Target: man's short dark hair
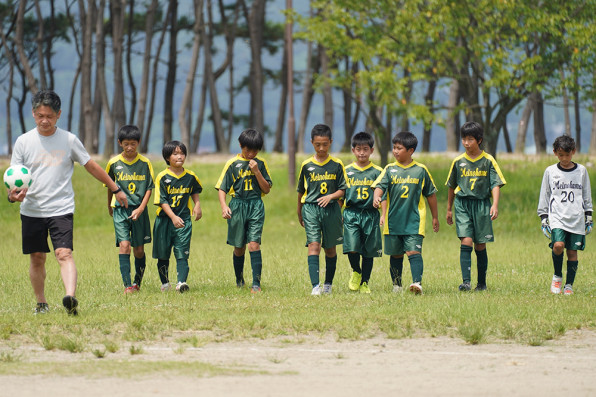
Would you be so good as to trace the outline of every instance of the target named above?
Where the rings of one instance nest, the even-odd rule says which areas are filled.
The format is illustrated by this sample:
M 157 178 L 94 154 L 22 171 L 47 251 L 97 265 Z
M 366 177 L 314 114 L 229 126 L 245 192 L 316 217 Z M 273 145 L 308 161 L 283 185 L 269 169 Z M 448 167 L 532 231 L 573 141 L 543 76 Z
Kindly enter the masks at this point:
M 408 131 L 399 132 L 393 137 L 392 142 L 393 145 L 398 144 L 404 146 L 407 150 L 412 149 L 416 150 L 418 142 L 417 138 L 412 132 Z
M 468 121 L 462 125 L 460 130 L 461 134 L 461 138 L 470 136 L 476 139 L 478 144 L 482 143 L 483 139 L 483 128 L 478 122 L 472 121 Z
M 164 146 L 162 150 L 162 154 L 165 161 L 166 161 L 167 165 L 170 165 L 169 159 L 175 150 L 178 146 L 185 156 L 187 155 L 187 150 L 186 146 L 182 142 L 175 140 L 173 141 L 167 142 Z
M 61 102 L 60 98 L 54 91 L 48 90 L 41 90 L 34 94 L 31 100 L 32 108 L 34 111 L 41 106 L 47 106 L 51 108 L 57 114 L 61 109 Z
M 124 140 L 135 140 L 140 143 L 141 137 L 141 133 L 138 127 L 134 125 L 124 125 L 119 129 L 118 134 L 118 140 L 121 144 Z
M 358 145 L 367 145 L 372 149 L 374 146 L 374 139 L 372 135 L 370 133 L 366 132 L 359 132 L 353 136 L 351 144 L 352 148 L 354 148 Z
M 251 150 L 256 150 L 260 151 L 263 147 L 264 141 L 263 135 L 257 130 L 253 128 L 250 128 L 243 130 L 238 139 L 241 148 L 247 148 Z
M 311 141 L 313 141 L 316 136 L 326 137 L 332 140 L 332 132 L 329 126 L 328 126 L 324 124 L 318 124 L 313 127 L 313 128 L 311 132 Z
M 566 135 L 562 135 L 562 136 L 557 137 L 553 143 L 553 148 L 555 152 L 556 152 L 560 149 L 568 153 L 574 151 L 576 148 L 576 144 L 574 140 L 571 136 Z

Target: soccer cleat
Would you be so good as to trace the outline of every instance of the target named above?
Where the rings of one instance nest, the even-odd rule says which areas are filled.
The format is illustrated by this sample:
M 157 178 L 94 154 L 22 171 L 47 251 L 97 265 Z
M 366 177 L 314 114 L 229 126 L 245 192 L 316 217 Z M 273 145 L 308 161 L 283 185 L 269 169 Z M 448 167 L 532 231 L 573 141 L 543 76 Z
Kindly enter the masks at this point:
M 474 290 L 474 291 L 478 292 L 487 290 L 487 288 L 486 284 L 477 284 L 477 285 Z
M 49 313 L 50 310 L 48 304 L 46 303 L 37 303 L 34 313 L 35 315 L 40 314 L 45 314 Z
M 561 293 L 562 281 L 562 277 L 559 277 L 555 275 L 553 275 L 553 276 L 550 289 L 551 293 L 555 294 L 559 294 Z
M 393 285 L 393 287 L 392 292 L 395 293 L 401 293 L 403 290 L 401 286 L 396 284 L 397 285 Z
M 74 296 L 66 295 L 63 299 L 63 305 L 67 311 L 68 315 L 72 315 L 74 316 L 78 315 L 77 306 L 78 306 L 78 302 L 76 298 Z
M 353 271 L 351 277 L 349 281 L 349 289 L 352 291 L 358 291 L 361 285 L 362 275 L 362 274 L 355 271 Z
M 187 283 L 185 282 L 178 282 L 176 286 L 176 291 L 183 293 L 189 291 L 189 287 Z
M 136 293 L 137 292 L 140 291 L 140 285 L 135 283 L 133 283 L 132 287 Z
M 243 288 L 245 286 L 245 282 L 244 279 L 240 279 L 242 280 L 237 280 L 236 283 L 237 288 Z
M 326 282 L 323 286 L 322 294 L 331 294 L 332 292 L 332 284 L 328 284 Z
M 460 292 L 461 291 L 469 291 L 471 290 L 471 286 L 469 282 L 465 282 L 461 284 L 460 284 L 458 288 Z
M 409 291 L 416 295 L 422 294 L 422 288 L 420 282 L 414 282 L 416 283 L 412 283 L 409 287 Z
M 359 287 L 359 292 L 362 294 L 370 294 L 371 292 L 370 288 L 369 287 L 367 282 L 363 282 Z
M 257 294 L 261 292 L 261 287 L 257 285 L 253 285 L 251 289 L 251 293 L 253 294 Z
M 314 285 L 311 293 L 312 296 L 320 296 L 321 294 L 321 289 L 320 284 Z
M 573 289 L 571 284 L 567 284 L 564 286 L 563 293 L 563 294 L 569 296 L 574 294 Z
M 171 287 L 170 283 L 165 283 L 161 285 L 161 290 L 162 292 L 166 292 L 170 290 L 171 288 Z
M 124 291 L 125 296 L 126 295 L 132 294 L 137 291 L 135 289 L 133 286 L 129 286 L 131 287 L 126 287 Z

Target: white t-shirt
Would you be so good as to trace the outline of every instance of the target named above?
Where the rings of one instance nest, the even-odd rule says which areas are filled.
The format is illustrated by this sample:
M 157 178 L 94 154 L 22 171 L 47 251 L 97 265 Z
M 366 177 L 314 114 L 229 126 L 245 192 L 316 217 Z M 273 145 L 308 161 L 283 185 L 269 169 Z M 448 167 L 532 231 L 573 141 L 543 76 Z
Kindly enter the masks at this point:
M 89 161 L 90 157 L 80 140 L 73 134 L 59 128 L 50 136 L 42 136 L 36 128 L 18 137 L 15 144 L 11 160 L 11 165 L 26 165 L 31 171 L 33 182 L 29 188 L 26 196 L 20 207 L 21 214 L 26 216 L 43 218 L 74 213 L 75 208 L 74 193 L 72 186 L 72 177 L 75 161 L 84 165 Z
M 552 229 L 559 228 L 572 233 L 581 235 L 585 235 L 585 211 L 592 211 L 591 189 L 589 177 L 586 168 L 580 164 L 575 164 L 575 167 L 571 169 L 562 169 L 558 163 L 545 168 L 540 194 L 538 209 L 538 215 L 548 215 L 549 223 Z

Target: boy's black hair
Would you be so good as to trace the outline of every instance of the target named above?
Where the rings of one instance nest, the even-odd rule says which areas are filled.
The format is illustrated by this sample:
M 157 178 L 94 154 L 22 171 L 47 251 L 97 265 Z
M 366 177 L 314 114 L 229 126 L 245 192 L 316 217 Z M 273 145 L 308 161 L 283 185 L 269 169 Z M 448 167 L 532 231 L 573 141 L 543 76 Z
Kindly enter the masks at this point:
M 553 148 L 556 153 L 559 149 L 560 149 L 568 153 L 574 151 L 576 148 L 576 144 L 574 140 L 571 136 L 565 135 L 563 135 L 556 138 L 553 144 Z
M 313 127 L 313 128 L 311 132 L 311 141 L 313 141 L 315 136 L 328 137 L 331 141 L 332 139 L 332 132 L 329 126 L 328 126 L 324 124 L 318 124 Z
M 256 150 L 260 151 L 262 149 L 264 142 L 263 136 L 258 130 L 251 128 L 243 130 L 238 139 L 241 148 L 247 148 L 251 150 Z
M 178 146 L 185 156 L 187 155 L 187 149 L 185 145 L 181 142 L 176 140 L 168 142 L 164 145 L 164 146 L 162 150 L 162 154 L 165 161 L 166 161 L 167 165 L 170 165 L 169 158 Z
M 468 121 L 462 125 L 460 130 L 461 134 L 461 138 L 470 136 L 474 138 L 480 145 L 483 140 L 483 128 L 478 122 L 472 121 Z
M 366 132 L 359 132 L 353 136 L 351 144 L 352 148 L 354 148 L 358 145 L 367 145 L 372 149 L 374 146 L 374 139 L 372 135 L 370 133 Z
M 124 140 L 135 140 L 140 143 L 141 137 L 141 133 L 138 127 L 134 125 L 124 125 L 119 129 L 118 134 L 118 140 L 121 144 Z
M 416 150 L 418 142 L 417 138 L 412 132 L 408 131 L 403 131 L 398 133 L 393 137 L 392 142 L 393 145 L 400 144 L 406 148 L 406 150 L 412 149 Z
M 57 114 L 61 109 L 61 102 L 60 98 L 54 91 L 48 90 L 41 90 L 34 94 L 31 100 L 32 108 L 34 111 L 41 106 L 47 106 L 51 108 Z

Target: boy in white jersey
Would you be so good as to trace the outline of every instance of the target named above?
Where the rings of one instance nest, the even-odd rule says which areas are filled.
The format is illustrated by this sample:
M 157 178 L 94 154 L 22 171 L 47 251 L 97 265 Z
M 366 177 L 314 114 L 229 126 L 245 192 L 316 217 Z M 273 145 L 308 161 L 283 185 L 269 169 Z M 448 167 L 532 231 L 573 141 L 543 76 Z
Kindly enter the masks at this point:
M 551 242 L 554 273 L 551 283 L 551 294 L 561 294 L 563 255 L 563 251 L 567 249 L 567 272 L 566 281 L 563 291 L 564 295 L 573 295 L 573 284 L 578 264 L 577 250 L 583 250 L 585 246 L 585 235 L 590 233 L 593 227 L 591 190 L 589 176 L 585 167 L 572 161 L 576 149 L 574 139 L 566 135 L 556 138 L 553 144 L 553 151 L 560 162 L 546 168 L 542 182 L 537 214 L 542 218 L 542 231 Z

